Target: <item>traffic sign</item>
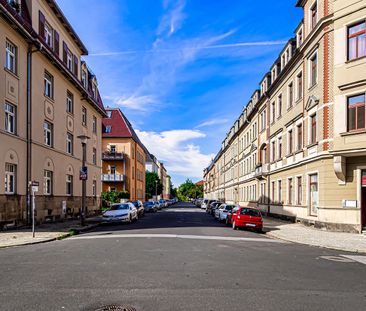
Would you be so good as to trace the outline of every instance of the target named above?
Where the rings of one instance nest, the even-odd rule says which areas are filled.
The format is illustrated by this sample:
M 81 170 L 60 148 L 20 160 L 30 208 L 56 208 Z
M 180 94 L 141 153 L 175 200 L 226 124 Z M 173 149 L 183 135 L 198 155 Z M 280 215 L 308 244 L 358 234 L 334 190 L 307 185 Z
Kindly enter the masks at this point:
M 80 175 L 79 179 L 82 180 L 87 180 L 88 178 L 88 168 L 85 166 L 81 168 L 80 171 Z

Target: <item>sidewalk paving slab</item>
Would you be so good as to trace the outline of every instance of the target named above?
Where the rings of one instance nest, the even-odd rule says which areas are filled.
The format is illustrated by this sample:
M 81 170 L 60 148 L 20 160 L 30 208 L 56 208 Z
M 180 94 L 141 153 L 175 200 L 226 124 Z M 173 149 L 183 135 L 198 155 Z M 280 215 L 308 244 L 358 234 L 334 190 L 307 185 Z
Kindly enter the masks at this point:
M 291 242 L 309 245 L 318 247 L 350 252 L 361 253 L 366 253 L 366 236 L 361 234 L 326 231 L 305 226 L 298 223 L 291 223 L 275 220 L 272 218 L 265 217 L 265 231 L 267 236 Z M 266 230 L 266 222 L 269 224 Z

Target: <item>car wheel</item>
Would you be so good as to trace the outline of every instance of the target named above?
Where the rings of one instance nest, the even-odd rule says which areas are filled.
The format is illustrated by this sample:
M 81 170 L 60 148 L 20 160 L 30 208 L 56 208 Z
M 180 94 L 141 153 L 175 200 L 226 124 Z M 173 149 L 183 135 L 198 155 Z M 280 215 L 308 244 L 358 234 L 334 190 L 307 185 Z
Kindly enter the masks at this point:
M 129 217 L 129 223 L 132 223 L 133 220 L 131 214 Z
M 236 230 L 237 228 L 235 221 L 233 221 L 232 226 L 233 230 Z

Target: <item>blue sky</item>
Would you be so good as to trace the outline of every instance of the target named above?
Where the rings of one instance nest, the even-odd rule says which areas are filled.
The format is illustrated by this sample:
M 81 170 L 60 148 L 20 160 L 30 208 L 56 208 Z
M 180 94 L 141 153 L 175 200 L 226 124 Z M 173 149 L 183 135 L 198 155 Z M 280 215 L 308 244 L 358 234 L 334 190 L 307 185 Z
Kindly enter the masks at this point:
M 98 77 L 99 86 L 105 106 L 121 108 L 133 125 L 144 144 L 164 163 L 176 187 L 188 177 L 195 181 L 202 178 L 202 171 L 218 151 L 225 135 L 248 101 L 251 95 L 284 46 L 283 42 L 289 40 L 302 17 L 302 10 L 295 7 L 295 1 L 282 0 L 242 1 L 194 0 L 58 0 L 59 5 L 88 48 L 90 55 L 86 57 L 86 61 Z

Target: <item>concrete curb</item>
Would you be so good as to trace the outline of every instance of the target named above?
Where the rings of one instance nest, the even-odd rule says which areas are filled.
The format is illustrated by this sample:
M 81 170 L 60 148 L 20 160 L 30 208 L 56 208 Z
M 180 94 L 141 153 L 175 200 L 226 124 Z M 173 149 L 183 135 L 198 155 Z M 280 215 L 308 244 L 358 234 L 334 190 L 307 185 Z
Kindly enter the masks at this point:
M 41 244 L 59 240 L 61 240 L 65 239 L 74 235 L 77 235 L 81 233 L 89 231 L 99 226 L 101 224 L 100 223 L 96 224 L 89 225 L 83 228 L 70 228 L 68 232 L 59 236 L 50 238 L 45 238 L 41 240 L 36 241 L 32 241 L 21 243 L 10 245 L 0 245 L 0 249 L 7 248 L 24 246 L 31 245 Z M 73 229 L 74 233 L 69 232 Z
M 366 250 L 355 249 L 349 248 L 336 247 L 324 245 L 319 245 L 306 242 L 302 242 L 297 240 L 295 240 L 288 238 L 280 237 L 275 234 L 271 232 L 267 232 L 266 235 L 272 238 L 294 243 L 299 244 L 311 246 L 315 247 L 328 249 L 342 251 L 355 253 L 366 254 Z

